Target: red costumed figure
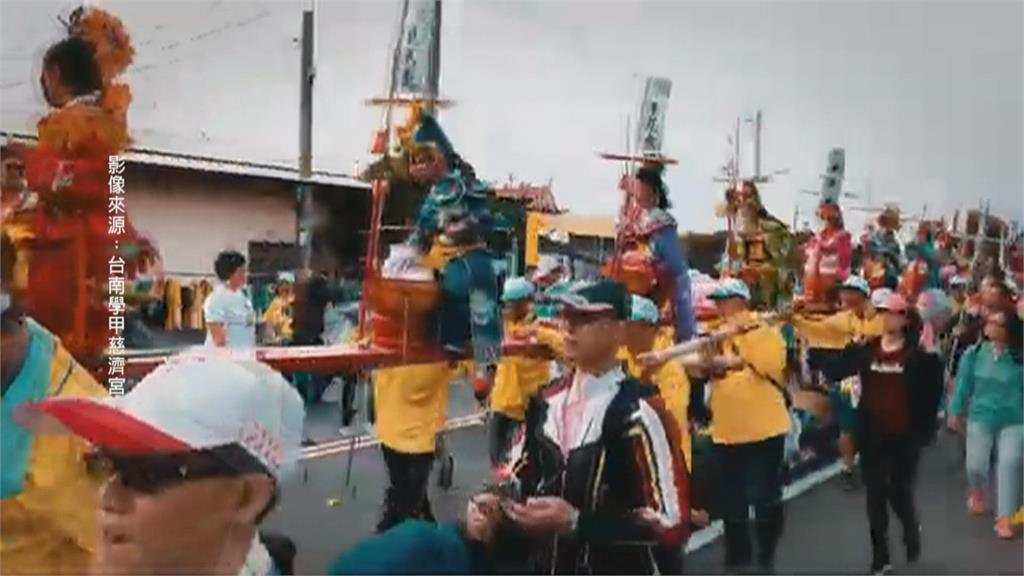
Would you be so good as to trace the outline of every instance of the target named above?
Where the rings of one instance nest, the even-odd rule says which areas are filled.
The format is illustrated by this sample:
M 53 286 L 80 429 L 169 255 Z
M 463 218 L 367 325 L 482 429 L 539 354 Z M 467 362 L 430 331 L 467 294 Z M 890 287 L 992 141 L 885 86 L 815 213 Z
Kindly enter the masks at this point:
M 822 229 L 804 245 L 806 260 L 804 268 L 804 299 L 810 306 L 830 309 L 836 307 L 839 285 L 849 276 L 852 258 L 852 245 L 850 233 L 844 229 L 841 210 L 836 202 L 826 199 L 819 206 L 818 215 L 823 224 Z
M 125 215 L 125 190 L 124 161 L 115 157 L 126 151 L 129 141 L 125 114 L 131 99 L 128 85 L 114 81 L 132 61 L 134 52 L 121 20 L 98 8 L 77 8 L 68 21 L 68 36 L 50 47 L 45 54 L 40 82 L 51 111 L 38 122 L 38 143 L 34 148 L 9 147 L 23 162 L 27 189 L 37 196 L 29 214 L 18 214 L 19 221 L 29 224 L 27 238 L 18 245 L 28 253 L 27 304 L 29 314 L 59 337 L 77 359 L 87 365 L 96 365 L 101 359 L 110 335 L 116 335 L 108 326 L 108 296 L 124 294 L 127 288 L 119 282 L 108 289 L 108 278 L 121 275 L 128 281 L 155 254 L 151 246 L 137 234 Z M 112 305 L 122 306 L 116 296 Z

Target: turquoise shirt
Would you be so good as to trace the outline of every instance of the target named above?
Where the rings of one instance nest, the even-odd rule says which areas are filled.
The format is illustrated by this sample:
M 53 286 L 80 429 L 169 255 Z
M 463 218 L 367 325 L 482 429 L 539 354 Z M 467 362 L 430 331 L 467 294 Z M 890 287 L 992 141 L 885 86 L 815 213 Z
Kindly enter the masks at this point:
M 4 499 L 13 497 L 21 493 L 30 460 L 32 437 L 31 433 L 16 423 L 13 416 L 15 410 L 23 405 L 44 400 L 49 387 L 51 366 L 55 345 L 53 337 L 34 321 L 26 319 L 30 339 L 27 353 L 22 368 L 2 398 L 2 410 L 0 414 L 0 439 L 2 443 L 2 459 L 0 495 Z
M 440 525 L 418 520 L 408 520 L 380 534 L 370 536 L 336 559 L 327 570 L 330 575 L 438 574 L 473 574 L 472 554 L 458 527 L 454 525 Z
M 986 341 L 969 348 L 962 357 L 957 375 L 956 386 L 950 405 L 950 414 L 963 415 L 966 407 L 968 420 L 996 428 L 1024 424 L 1024 366 L 1013 359 L 1010 353 L 1004 350 L 997 360 L 994 355 L 991 343 Z

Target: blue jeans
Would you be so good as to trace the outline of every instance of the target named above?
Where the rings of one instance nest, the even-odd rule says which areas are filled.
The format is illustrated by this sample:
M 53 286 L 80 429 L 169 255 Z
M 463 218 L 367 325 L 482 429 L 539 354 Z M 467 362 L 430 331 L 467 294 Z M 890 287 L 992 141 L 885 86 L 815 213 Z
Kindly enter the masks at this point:
M 966 440 L 966 463 L 968 482 L 971 488 L 984 491 L 989 485 L 990 457 L 995 444 L 997 457 L 997 501 L 996 512 L 998 518 L 1011 517 L 1021 505 L 1022 491 L 1022 472 L 1024 472 L 1024 425 L 1016 425 L 994 428 L 982 423 L 968 420 Z

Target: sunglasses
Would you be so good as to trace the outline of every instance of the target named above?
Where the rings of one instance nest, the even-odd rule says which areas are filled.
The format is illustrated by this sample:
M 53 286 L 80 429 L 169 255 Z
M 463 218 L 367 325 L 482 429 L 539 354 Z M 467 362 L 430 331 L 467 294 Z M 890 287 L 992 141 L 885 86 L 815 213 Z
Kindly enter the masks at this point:
M 139 455 L 128 455 L 100 449 L 88 455 L 86 461 L 90 473 L 101 478 L 110 478 L 115 476 L 124 487 L 134 492 L 145 494 L 154 494 L 190 481 L 212 478 L 236 477 L 247 472 L 244 467 L 238 466 L 216 453 L 217 449 L 201 450 L 177 453 L 163 453 Z

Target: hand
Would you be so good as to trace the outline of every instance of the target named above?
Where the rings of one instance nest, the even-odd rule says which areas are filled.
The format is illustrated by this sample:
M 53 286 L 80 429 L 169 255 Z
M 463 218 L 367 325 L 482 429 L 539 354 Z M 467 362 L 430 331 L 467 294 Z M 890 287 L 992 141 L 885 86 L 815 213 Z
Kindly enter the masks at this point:
M 641 368 L 644 369 L 652 368 L 660 365 L 666 362 L 666 360 L 660 352 L 650 352 L 641 354 L 637 357 L 637 361 Z
M 536 536 L 566 535 L 572 532 L 578 518 L 578 511 L 564 499 L 556 497 L 529 498 L 525 504 L 509 503 L 504 507 L 508 517 L 525 531 Z
M 737 356 L 731 356 L 719 355 L 714 357 L 709 361 L 709 365 L 712 370 L 721 372 L 739 369 L 743 367 L 745 363 L 741 357 Z
M 486 544 L 493 540 L 494 530 L 501 512 L 499 496 L 493 494 L 486 493 L 478 495 L 471 499 L 467 505 L 466 518 L 466 532 L 471 540 Z
M 964 431 L 964 420 L 962 416 L 950 415 L 947 419 L 947 427 L 952 431 L 958 434 L 962 434 Z

